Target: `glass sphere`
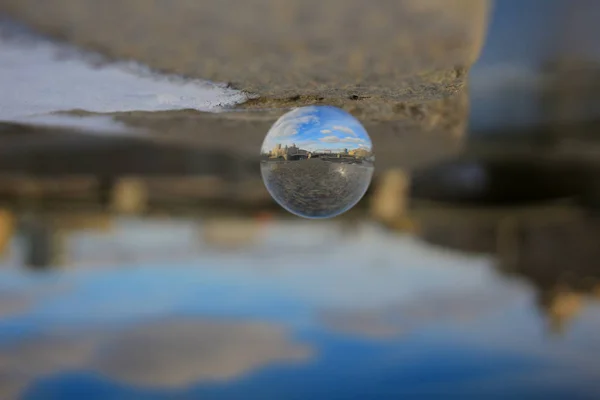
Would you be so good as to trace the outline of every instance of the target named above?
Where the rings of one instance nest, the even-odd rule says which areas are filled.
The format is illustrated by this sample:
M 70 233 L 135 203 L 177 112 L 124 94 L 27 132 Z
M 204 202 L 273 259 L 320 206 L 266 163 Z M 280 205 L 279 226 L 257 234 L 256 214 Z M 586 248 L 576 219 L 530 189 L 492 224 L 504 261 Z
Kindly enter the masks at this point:
M 347 211 L 357 204 L 369 187 L 374 169 L 374 159 L 371 140 L 363 126 L 350 114 L 338 108 L 329 106 L 309 106 L 292 110 L 281 117 L 269 130 L 261 148 L 261 171 L 263 180 L 267 189 L 276 202 L 291 213 L 306 218 L 327 218 L 339 215 Z

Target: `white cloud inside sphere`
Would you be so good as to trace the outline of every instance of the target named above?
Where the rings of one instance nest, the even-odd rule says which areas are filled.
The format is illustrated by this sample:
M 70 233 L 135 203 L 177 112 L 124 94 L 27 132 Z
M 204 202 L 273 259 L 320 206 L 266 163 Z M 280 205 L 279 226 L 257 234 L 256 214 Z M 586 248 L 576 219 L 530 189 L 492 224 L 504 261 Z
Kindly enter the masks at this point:
M 351 128 L 343 126 L 333 126 L 333 130 L 341 132 L 354 136 L 358 136 Z
M 299 126 L 309 123 L 317 124 L 321 120 L 315 115 L 317 108 L 315 107 L 304 107 L 295 109 L 281 117 L 277 121 L 270 130 L 269 135 L 276 137 L 285 137 L 297 135 Z
M 333 136 L 327 136 L 320 139 L 319 140 L 323 142 L 330 143 L 336 143 L 341 141 L 341 139 L 339 137 L 335 136 L 331 135 Z
M 340 140 L 343 142 L 354 143 L 362 143 L 366 141 L 363 139 L 358 138 L 354 137 L 346 137 Z

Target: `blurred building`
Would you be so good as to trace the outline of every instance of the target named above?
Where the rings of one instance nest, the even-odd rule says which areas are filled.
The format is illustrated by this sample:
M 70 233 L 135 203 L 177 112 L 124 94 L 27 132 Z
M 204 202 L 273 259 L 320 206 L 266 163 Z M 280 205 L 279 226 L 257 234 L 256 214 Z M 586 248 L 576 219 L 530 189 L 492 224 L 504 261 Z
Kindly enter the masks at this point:
M 348 154 L 357 158 L 364 158 L 368 157 L 371 153 L 366 149 L 362 148 L 358 148 L 358 149 L 351 150 L 348 152 L 347 149 L 343 149 L 345 150 L 344 152 Z
M 272 151 L 271 149 L 270 156 L 272 158 L 283 158 L 287 160 L 289 159 L 308 158 L 310 153 L 304 149 L 300 149 L 295 143 L 290 146 L 285 145 L 283 148 L 281 144 L 276 144 Z
M 233 249 L 254 245 L 259 241 L 260 237 L 262 222 L 259 220 L 251 218 L 225 218 L 215 218 L 204 221 L 202 228 L 202 238 L 203 242 L 211 246 Z
M 579 313 L 584 304 L 583 297 L 595 298 L 600 284 L 600 225 L 600 221 L 573 208 L 562 206 L 535 206 L 516 208 L 469 208 L 434 206 L 413 206 L 408 213 L 418 222 L 419 228 L 417 234 L 425 241 L 435 245 L 469 253 L 490 254 L 496 258 L 495 266 L 499 273 L 509 276 L 523 278 L 534 288 L 537 294 L 537 305 L 546 317 L 553 332 L 561 332 L 567 323 Z
M 8 249 L 11 240 L 13 236 L 15 226 L 13 214 L 8 210 L 0 209 L 0 259 L 4 256 Z
M 584 307 L 584 297 L 579 293 L 567 291 L 550 291 L 540 293 L 538 297 L 538 306 L 545 315 L 547 319 L 550 331 L 557 334 L 562 334 L 568 326 L 568 324 L 582 312 Z

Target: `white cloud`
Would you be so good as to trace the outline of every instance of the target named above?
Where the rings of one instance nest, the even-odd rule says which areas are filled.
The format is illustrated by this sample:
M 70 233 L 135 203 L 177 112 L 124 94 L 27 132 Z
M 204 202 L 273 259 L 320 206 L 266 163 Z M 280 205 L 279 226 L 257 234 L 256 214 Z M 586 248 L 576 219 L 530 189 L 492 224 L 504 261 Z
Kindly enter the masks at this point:
M 45 286 L 34 292 L 29 291 L 7 290 L 5 289 L 0 292 L 0 319 L 14 316 L 21 315 L 27 312 L 38 303 L 44 302 L 47 298 L 51 298 L 68 290 L 68 286 L 64 284 L 46 284 Z
M 327 129 L 323 130 L 321 130 L 321 133 L 325 134 L 329 134 L 333 132 L 332 131 Z
M 297 143 L 298 146 L 303 149 L 311 151 L 321 150 L 325 148 L 329 148 L 329 144 L 324 143 L 324 142 L 319 139 L 320 140 L 314 140 L 304 141 Z
M 395 337 L 416 330 L 435 322 L 445 321 L 449 324 L 456 323 L 464 323 L 470 320 L 475 320 L 505 307 L 507 303 L 511 301 L 511 295 L 516 294 L 515 289 L 507 286 L 497 288 L 490 288 L 485 291 L 474 289 L 463 291 L 452 291 L 423 295 L 412 300 L 401 300 L 396 303 L 392 302 L 381 308 L 371 309 L 342 309 L 322 310 L 318 311 L 318 317 L 324 326 L 334 331 L 354 336 L 377 338 Z
M 298 132 L 298 127 L 303 124 L 310 123 L 319 123 L 319 118 L 313 114 L 317 111 L 315 107 L 304 107 L 295 109 L 279 118 L 270 130 L 268 134 L 269 136 L 278 137 L 284 137 L 296 135 Z
M 147 388 L 176 389 L 207 381 L 224 381 L 237 378 L 261 368 L 274 364 L 292 364 L 305 362 L 312 357 L 314 350 L 309 346 L 295 341 L 290 338 L 286 329 L 278 325 L 255 322 L 222 322 L 188 319 L 174 319 L 167 321 L 150 322 L 123 330 L 98 330 L 82 335 L 68 333 L 40 335 L 38 339 L 25 339 L 9 347 L 0 347 L 0 397 L 5 398 L 19 398 L 29 385 L 38 379 L 65 371 L 82 370 L 91 371 L 118 382 Z
M 353 136 L 358 136 L 352 129 L 347 127 L 341 126 L 333 126 L 333 130 L 341 132 L 352 135 Z
M 343 142 L 356 143 L 363 143 L 366 141 L 363 139 L 352 137 L 346 137 L 340 140 Z
M 340 142 L 341 139 L 339 137 L 335 136 L 331 135 L 333 136 L 327 136 L 320 139 L 319 140 L 323 142 L 330 143 L 335 143 Z

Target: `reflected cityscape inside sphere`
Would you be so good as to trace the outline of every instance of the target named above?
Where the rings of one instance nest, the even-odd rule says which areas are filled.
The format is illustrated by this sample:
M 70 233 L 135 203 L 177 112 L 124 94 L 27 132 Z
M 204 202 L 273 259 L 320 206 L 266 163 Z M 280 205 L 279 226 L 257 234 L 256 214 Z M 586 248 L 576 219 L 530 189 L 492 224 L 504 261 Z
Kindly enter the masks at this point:
M 271 195 L 283 208 L 296 215 L 308 218 L 327 218 L 336 216 L 352 208 L 364 195 L 370 184 L 374 169 L 373 165 L 374 159 L 371 140 L 361 123 L 348 113 L 335 107 L 325 106 L 311 106 L 295 109 L 282 116 L 273 126 L 268 133 L 261 148 L 261 173 L 267 189 Z

